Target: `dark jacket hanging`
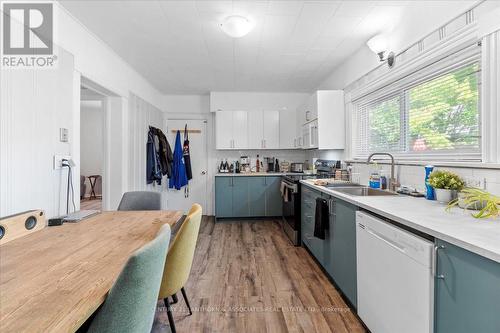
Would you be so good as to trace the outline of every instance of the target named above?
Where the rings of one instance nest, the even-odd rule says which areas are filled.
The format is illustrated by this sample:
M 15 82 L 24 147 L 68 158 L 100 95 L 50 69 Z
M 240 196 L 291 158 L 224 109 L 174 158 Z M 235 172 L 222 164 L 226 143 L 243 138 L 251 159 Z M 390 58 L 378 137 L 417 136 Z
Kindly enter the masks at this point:
M 151 183 L 155 182 L 160 185 L 161 184 L 162 176 L 161 165 L 159 156 L 157 148 L 158 144 L 154 128 L 150 127 L 148 132 L 147 149 L 146 172 L 147 184 L 151 184 Z
M 180 136 L 180 131 L 177 131 L 175 143 L 173 156 L 174 160 L 172 172 L 172 176 L 169 180 L 169 188 L 174 188 L 180 190 L 184 186 L 188 184 L 188 180 L 186 175 L 186 171 L 183 156 L 183 150 L 181 145 Z
M 168 178 L 171 178 L 172 174 L 173 154 L 169 143 L 165 135 L 161 130 L 157 129 L 157 135 L 159 139 L 159 151 L 161 167 L 163 175 L 167 175 Z
M 190 154 L 189 141 L 187 123 L 185 126 L 184 135 L 183 154 L 186 170 L 186 175 L 188 180 L 192 180 L 192 172 Z

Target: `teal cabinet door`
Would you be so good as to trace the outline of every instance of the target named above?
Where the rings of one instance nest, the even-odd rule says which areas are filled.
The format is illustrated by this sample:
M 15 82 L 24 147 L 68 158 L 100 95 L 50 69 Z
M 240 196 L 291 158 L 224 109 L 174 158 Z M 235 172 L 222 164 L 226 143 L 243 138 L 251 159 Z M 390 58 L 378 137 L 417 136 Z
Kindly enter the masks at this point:
M 215 177 L 215 202 L 216 218 L 231 217 L 233 210 L 233 190 L 232 183 L 233 177 Z
M 302 212 L 301 222 L 302 230 L 301 229 L 303 243 L 319 263 L 324 267 L 325 249 L 324 245 L 325 241 L 318 238 L 314 237 L 315 211 L 316 207 L 316 198 L 320 197 L 322 196 L 321 192 L 313 190 L 304 186 L 302 188 L 301 206 Z
M 440 240 L 436 240 L 437 249 L 437 262 L 435 292 L 435 333 L 467 333 L 474 332 L 489 333 L 500 332 L 500 264 L 486 258 Z
M 325 261 L 326 269 L 343 293 L 356 308 L 357 304 L 357 290 L 356 257 L 356 215 L 357 207 L 339 199 L 334 199 L 332 206 L 332 214 L 330 217 L 330 228 L 329 237 L 327 243 L 329 256 L 328 261 Z
M 248 177 L 249 179 L 248 187 L 249 207 L 249 215 L 252 217 L 262 217 L 266 216 L 266 189 L 267 191 L 266 178 L 268 177 Z
M 281 181 L 281 177 L 269 176 L 271 177 L 266 177 L 266 212 L 265 216 L 272 217 L 282 216 L 282 199 L 280 189 Z
M 238 176 L 240 177 L 233 177 L 232 196 L 233 196 L 232 201 L 232 205 L 233 209 L 232 213 L 232 217 L 249 217 L 249 200 L 248 191 L 249 177 L 244 177 Z
M 303 195 L 302 194 L 301 201 L 301 238 L 303 245 L 305 245 L 310 251 L 312 246 L 311 241 L 313 236 L 314 224 L 314 207 L 312 199 Z

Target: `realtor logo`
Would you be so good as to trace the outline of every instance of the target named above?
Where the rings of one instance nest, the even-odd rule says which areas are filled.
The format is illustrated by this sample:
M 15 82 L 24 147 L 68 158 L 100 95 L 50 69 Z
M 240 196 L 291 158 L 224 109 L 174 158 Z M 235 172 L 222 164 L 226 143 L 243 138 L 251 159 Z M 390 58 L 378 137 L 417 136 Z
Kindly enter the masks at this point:
M 53 54 L 54 24 L 53 4 L 49 2 L 37 2 L 33 3 L 19 2 L 3 2 L 2 5 L 2 66 L 11 68 L 20 67 L 24 68 L 29 67 L 53 67 L 56 58 Z

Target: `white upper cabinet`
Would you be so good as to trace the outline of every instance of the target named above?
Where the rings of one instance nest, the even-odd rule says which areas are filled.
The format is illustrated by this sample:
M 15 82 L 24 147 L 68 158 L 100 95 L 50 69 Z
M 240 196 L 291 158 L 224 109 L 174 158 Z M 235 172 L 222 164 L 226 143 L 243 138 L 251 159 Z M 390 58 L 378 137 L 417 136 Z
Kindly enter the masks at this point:
M 263 149 L 280 149 L 280 112 L 273 110 L 271 111 L 264 111 L 263 114 Z
M 216 149 L 248 149 L 248 119 L 246 111 L 216 111 Z
M 245 111 L 233 111 L 233 128 L 232 126 L 233 132 L 233 149 L 244 149 L 248 148 L 248 120 L 247 115 L 249 114 Z
M 249 149 L 264 149 L 264 119 L 262 111 L 248 111 L 248 126 L 249 130 L 248 134 L 249 138 L 249 146 L 248 144 Z
M 279 112 L 279 149 L 300 149 L 299 144 L 297 132 L 297 122 L 298 118 L 297 116 L 297 112 L 293 111 L 283 110 Z
M 232 149 L 233 141 L 232 122 L 233 117 L 232 112 L 222 111 L 216 111 L 216 149 Z
M 249 142 L 248 149 L 279 149 L 280 145 L 280 115 L 279 111 L 248 111 L 248 138 Z
M 303 144 L 302 149 L 345 149 L 345 126 L 344 103 L 344 94 L 342 90 L 337 91 L 318 91 L 309 98 L 305 104 L 301 107 L 300 116 L 302 126 L 301 131 Z

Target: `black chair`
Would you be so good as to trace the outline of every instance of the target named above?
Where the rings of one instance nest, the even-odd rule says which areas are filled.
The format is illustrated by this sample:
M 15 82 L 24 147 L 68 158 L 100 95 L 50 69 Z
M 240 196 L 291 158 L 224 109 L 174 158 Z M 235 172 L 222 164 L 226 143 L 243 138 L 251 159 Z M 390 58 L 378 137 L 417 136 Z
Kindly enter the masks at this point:
M 118 208 L 119 211 L 130 211 L 153 210 L 161 210 L 161 193 L 157 192 L 149 191 L 132 191 L 124 193 Z

